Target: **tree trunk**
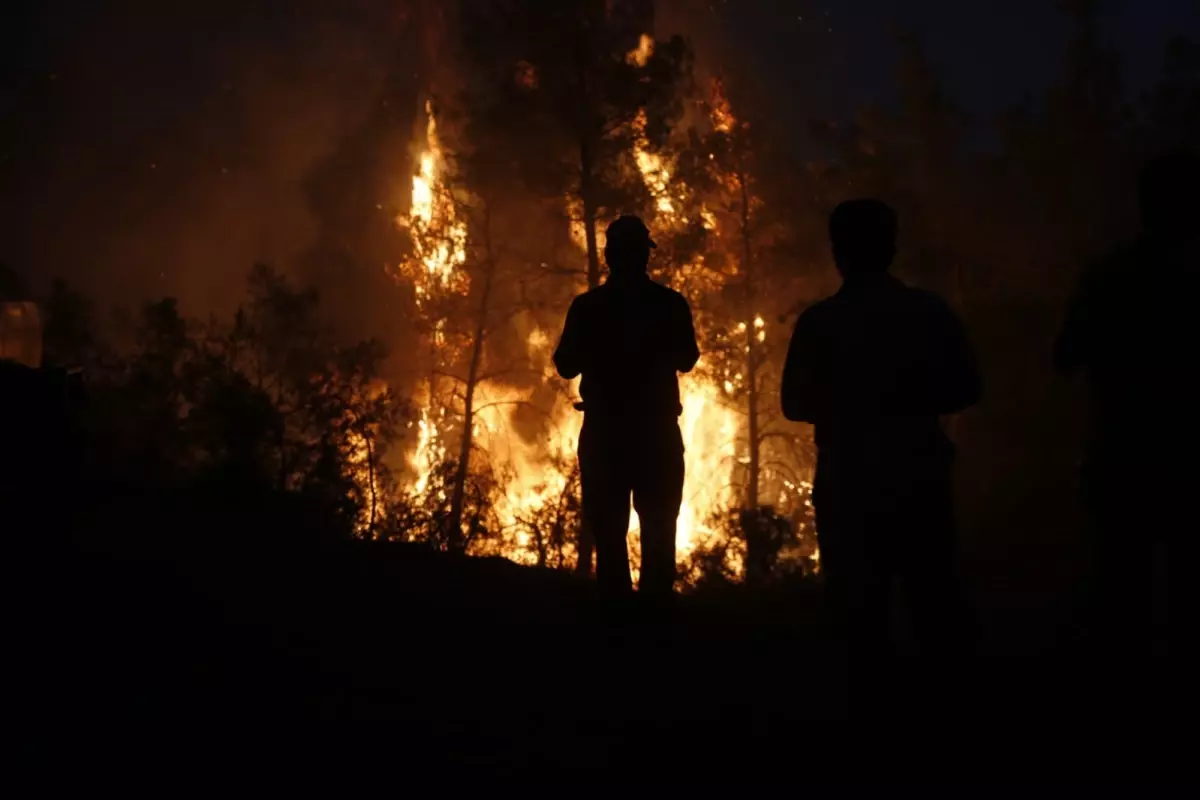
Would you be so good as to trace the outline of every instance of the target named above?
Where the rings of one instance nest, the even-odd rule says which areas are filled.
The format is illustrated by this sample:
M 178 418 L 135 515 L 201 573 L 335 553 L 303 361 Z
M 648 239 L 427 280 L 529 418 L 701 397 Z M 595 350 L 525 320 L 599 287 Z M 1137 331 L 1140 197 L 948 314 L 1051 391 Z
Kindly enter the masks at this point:
M 761 465 L 761 437 L 759 428 L 758 339 L 756 304 L 757 299 L 753 273 L 750 195 L 747 188 L 745 172 L 739 167 L 738 176 L 741 205 L 740 233 L 743 247 L 743 269 L 746 339 L 745 351 L 748 388 L 747 399 L 748 435 L 748 470 L 743 503 L 746 513 L 742 520 L 748 520 L 751 528 L 743 531 L 746 539 L 745 579 L 748 584 L 759 584 L 765 579 L 761 537 L 758 515 Z
M 368 467 L 368 476 L 370 499 L 370 509 L 367 535 L 370 540 L 375 538 L 378 501 L 376 487 L 376 477 L 374 451 L 370 438 L 364 430 L 363 436 L 367 451 Z
M 757 375 L 756 330 L 753 317 L 747 326 L 747 369 L 749 384 L 747 399 L 748 425 L 748 451 L 749 458 L 745 502 L 746 508 L 752 510 L 758 507 L 760 480 L 760 448 L 761 438 L 759 428 L 758 410 L 759 397 Z
M 745 175 L 739 171 L 738 177 L 741 193 L 741 234 L 743 249 L 743 268 L 745 292 L 746 362 L 748 385 L 748 434 L 749 466 L 746 490 L 745 504 L 747 509 L 754 510 L 758 507 L 760 478 L 760 442 L 758 412 L 759 397 L 757 375 L 759 366 L 757 349 L 758 335 L 756 304 L 752 257 L 750 197 L 745 182 Z
M 484 344 L 491 289 L 495 266 L 489 253 L 484 285 L 482 290 L 471 354 L 464 391 L 464 408 L 460 450 L 452 488 L 451 509 L 447 529 L 447 546 L 451 552 L 460 552 L 465 549 L 466 542 L 463 535 L 462 522 L 466 485 L 469 475 L 470 458 L 473 444 L 474 395 L 478 382 Z

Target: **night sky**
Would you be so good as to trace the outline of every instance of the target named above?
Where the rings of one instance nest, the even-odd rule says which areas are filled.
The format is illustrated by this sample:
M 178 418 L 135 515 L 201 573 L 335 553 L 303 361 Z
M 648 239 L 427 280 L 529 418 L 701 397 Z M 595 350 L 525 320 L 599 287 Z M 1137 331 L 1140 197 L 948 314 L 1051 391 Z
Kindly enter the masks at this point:
M 680 8 L 706 7 L 729 35 L 726 45 L 737 53 L 730 57 L 751 59 L 751 73 L 772 84 L 771 95 L 781 98 L 784 109 L 798 117 L 851 115 L 866 102 L 886 102 L 890 96 L 896 53 L 891 30 L 913 31 L 920 36 L 932 61 L 941 67 L 948 87 L 963 106 L 983 117 L 1020 100 L 1023 93 L 1043 87 L 1058 70 L 1069 25 L 1052 0 L 843 0 L 786 2 L 765 0 L 726 0 L 722 2 L 680 3 Z M 1160 68 L 1164 44 L 1172 36 L 1200 37 L 1200 0 L 1107 0 L 1101 5 L 1103 33 L 1122 52 L 1130 83 L 1141 88 L 1153 81 Z
M 64 275 L 111 300 L 171 292 L 200 307 L 236 298 L 245 269 L 256 259 L 285 264 L 311 243 L 315 227 L 301 189 L 312 165 L 354 130 L 378 100 L 383 75 L 404 61 L 391 35 L 405 25 L 402 1 L 348 0 L 339 4 L 300 0 L 289 2 L 23 0 L 4 6 L 2 98 L 6 123 L 0 134 L 0 258 L 43 285 L 50 275 Z M 902 28 L 918 32 L 958 100 L 983 119 L 1050 81 L 1057 69 L 1068 27 L 1051 0 L 774 0 L 659 0 L 660 35 L 679 28 L 696 38 L 701 55 L 726 60 L 778 109 L 777 123 L 802 127 L 809 119 L 846 117 L 869 102 L 888 102 L 896 54 L 889 31 Z M 1149 86 L 1160 66 L 1163 43 L 1174 34 L 1200 38 L 1200 3 L 1195 0 L 1107 0 L 1104 33 L 1121 48 L 1133 86 Z M 401 192 L 408 176 L 397 174 L 393 186 Z

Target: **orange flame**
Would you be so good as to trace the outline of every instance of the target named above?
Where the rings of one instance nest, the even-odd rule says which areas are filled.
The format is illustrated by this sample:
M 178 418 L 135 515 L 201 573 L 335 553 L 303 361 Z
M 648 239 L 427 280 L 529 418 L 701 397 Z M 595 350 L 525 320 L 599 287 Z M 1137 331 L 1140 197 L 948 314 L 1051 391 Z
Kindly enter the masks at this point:
M 645 67 L 654 52 L 654 40 L 651 35 L 644 33 L 640 35 L 637 47 L 627 53 L 626 58 L 626 63 L 639 67 Z
M 423 305 L 438 290 L 465 290 L 465 274 L 458 270 L 466 260 L 467 229 L 465 223 L 458 218 L 453 199 L 444 185 L 445 158 L 438 137 L 436 121 L 431 104 L 427 102 L 426 152 L 420 157 L 419 170 L 412 180 L 411 207 L 407 217 L 397 221 L 411 229 L 415 256 L 408 276 L 414 284 L 418 306 Z

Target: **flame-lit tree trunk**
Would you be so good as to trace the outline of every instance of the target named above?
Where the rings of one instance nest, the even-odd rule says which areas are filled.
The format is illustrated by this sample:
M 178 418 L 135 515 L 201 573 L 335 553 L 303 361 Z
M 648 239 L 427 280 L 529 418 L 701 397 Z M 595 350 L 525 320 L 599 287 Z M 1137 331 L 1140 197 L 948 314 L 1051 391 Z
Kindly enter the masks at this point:
M 767 578 L 768 563 L 757 523 L 757 511 L 760 503 L 762 436 L 759 417 L 760 389 L 760 359 L 758 349 L 759 320 L 753 249 L 753 213 L 744 165 L 739 159 L 735 175 L 739 193 L 739 229 L 744 290 L 745 364 L 747 382 L 746 406 L 747 420 L 747 472 L 743 503 L 744 510 L 751 513 L 743 518 L 749 521 L 744 527 L 746 544 L 745 573 L 746 582 L 753 585 L 760 584 Z
M 763 144 L 749 124 L 733 117 L 721 81 L 714 81 L 709 117 L 713 126 L 711 134 L 694 138 L 699 147 L 680 158 L 681 174 L 701 188 L 692 202 L 702 202 L 698 215 L 711 208 L 709 265 L 726 277 L 716 290 L 698 297 L 703 313 L 698 331 L 708 340 L 705 370 L 724 386 L 725 394 L 744 420 L 738 435 L 735 503 L 738 507 L 738 531 L 746 549 L 743 564 L 746 583 L 760 584 L 770 579 L 781 545 L 780 511 L 774 501 L 801 483 L 794 462 L 793 434 L 778 425 L 778 374 L 782 352 L 767 320 L 776 318 L 780 301 L 789 295 L 795 270 L 780 271 L 780 265 L 796 263 L 793 258 L 781 259 L 789 244 L 786 234 L 790 195 L 778 188 L 772 172 L 779 165 L 764 158 Z
M 596 230 L 597 206 L 594 187 L 592 150 L 585 135 L 580 141 L 580 189 L 583 211 L 583 221 L 588 264 L 587 277 L 589 290 L 600 285 L 600 263 Z
M 583 222 L 587 255 L 587 273 L 588 289 L 594 289 L 600 285 L 600 263 L 596 228 L 598 203 L 596 198 L 594 152 L 591 140 L 591 133 L 585 122 L 579 136 L 579 188 L 582 204 Z M 591 574 L 593 566 L 594 536 L 584 517 L 578 532 L 576 573 L 585 576 Z M 580 97 L 582 101 L 581 118 L 586 120 L 588 101 L 588 86 L 586 66 L 581 61 L 578 71 Z
M 448 548 L 452 551 L 462 551 L 467 543 L 462 530 L 463 511 L 467 484 L 470 473 L 470 461 L 474 443 L 475 394 L 480 380 L 482 359 L 485 343 L 495 269 L 495 262 L 491 251 L 490 240 L 485 232 L 485 262 L 483 286 L 481 290 L 475 329 L 473 333 L 471 351 L 464 387 L 462 431 L 459 454 L 452 486 L 451 503 L 447 534 Z
M 745 291 L 746 365 L 748 384 L 747 404 L 748 424 L 748 471 L 745 495 L 745 507 L 752 510 L 757 507 L 759 499 L 760 477 L 760 442 L 758 412 L 759 393 L 758 389 L 757 320 L 753 261 L 750 199 L 744 171 L 739 167 L 737 177 L 740 193 L 740 235 L 742 247 L 742 265 Z

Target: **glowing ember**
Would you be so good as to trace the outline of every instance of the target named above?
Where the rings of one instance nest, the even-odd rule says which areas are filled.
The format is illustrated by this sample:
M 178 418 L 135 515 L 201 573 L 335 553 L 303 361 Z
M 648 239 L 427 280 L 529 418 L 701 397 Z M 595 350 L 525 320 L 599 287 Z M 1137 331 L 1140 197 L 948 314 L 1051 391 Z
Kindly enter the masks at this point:
M 634 138 L 633 143 L 633 151 L 636 163 L 648 190 L 655 199 L 657 211 L 671 216 L 675 210 L 669 191 L 671 173 L 668 166 L 660 156 L 649 151 L 649 142 L 645 133 L 647 118 L 643 109 L 638 114 L 633 123 Z
M 711 120 L 714 130 L 724 133 L 731 132 L 736 122 L 736 120 L 732 113 L 730 105 L 724 93 L 724 86 L 719 79 L 713 81 L 712 88 L 711 113 Z
M 581 199 L 576 194 L 570 194 L 566 200 L 566 206 L 569 213 L 569 231 L 571 240 L 582 253 L 587 253 L 586 227 L 583 217 L 583 205 Z M 595 231 L 598 251 L 603 252 L 606 241 L 606 233 L 603 225 L 598 225 Z
M 654 51 L 654 38 L 648 34 L 642 33 L 639 39 L 638 46 L 626 55 L 626 63 L 639 67 L 644 67 L 648 62 Z

